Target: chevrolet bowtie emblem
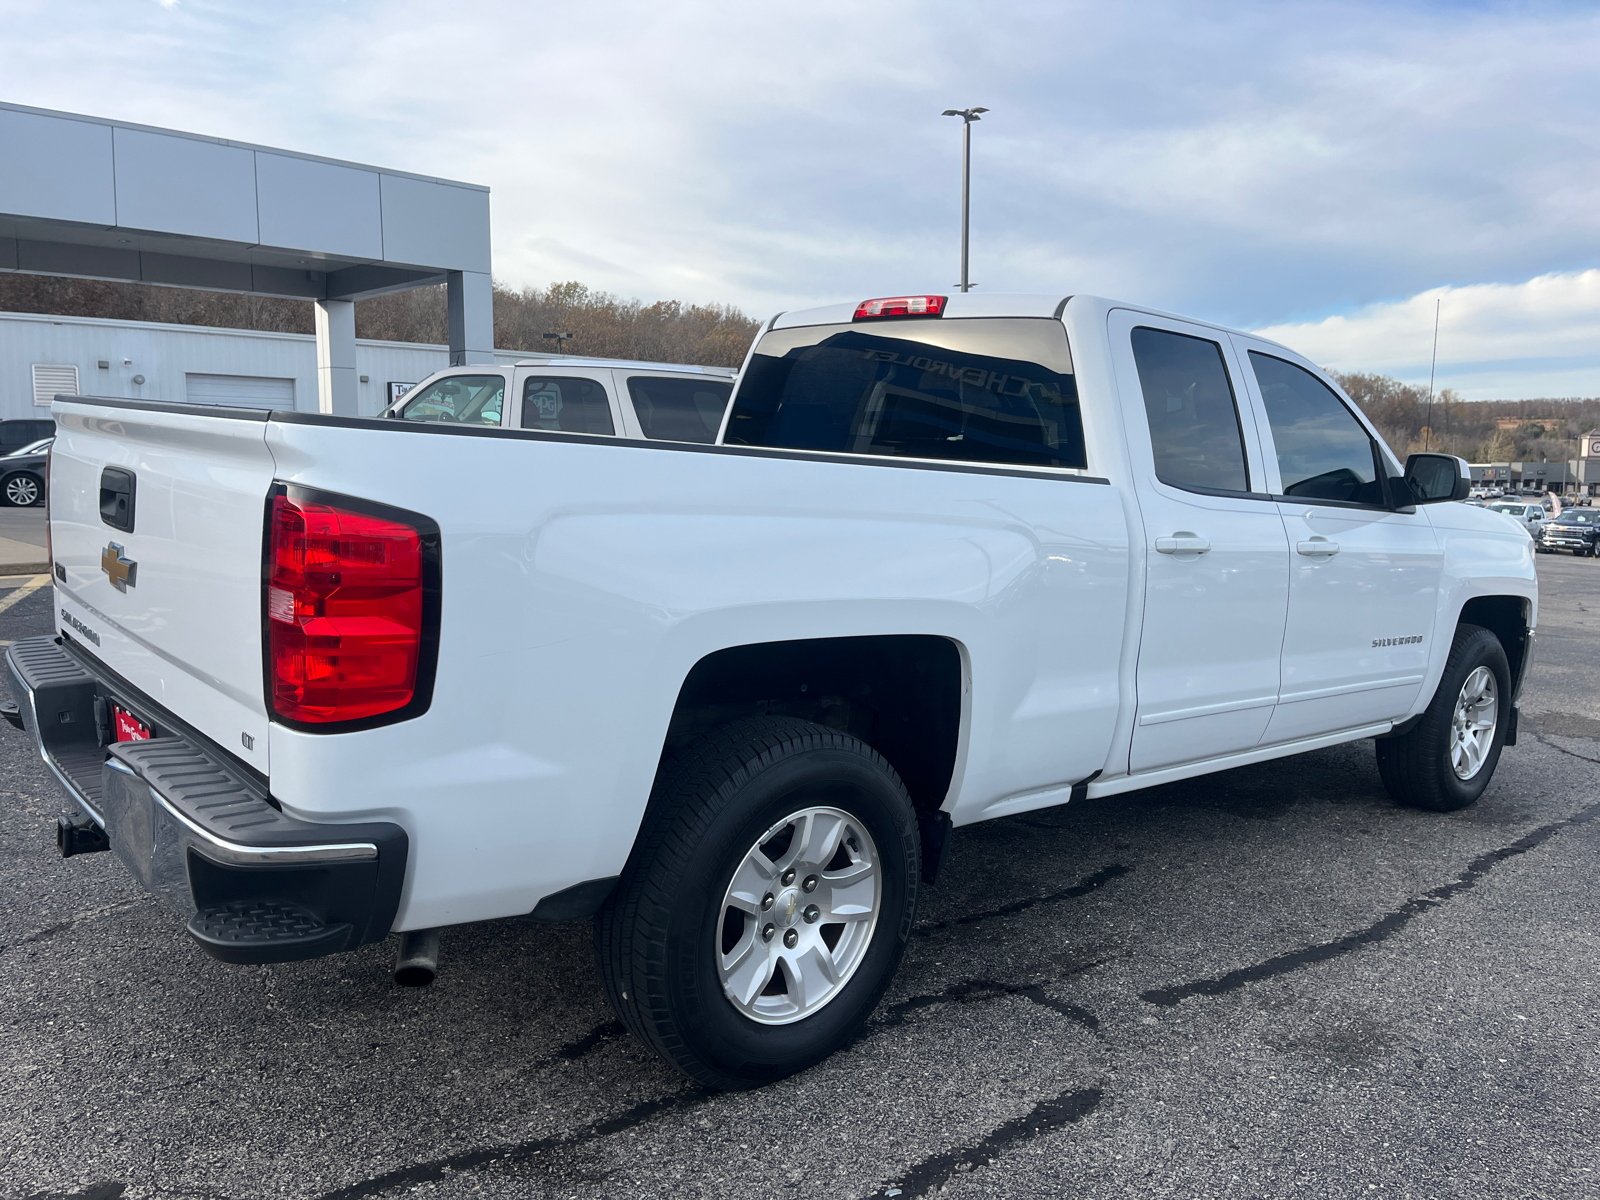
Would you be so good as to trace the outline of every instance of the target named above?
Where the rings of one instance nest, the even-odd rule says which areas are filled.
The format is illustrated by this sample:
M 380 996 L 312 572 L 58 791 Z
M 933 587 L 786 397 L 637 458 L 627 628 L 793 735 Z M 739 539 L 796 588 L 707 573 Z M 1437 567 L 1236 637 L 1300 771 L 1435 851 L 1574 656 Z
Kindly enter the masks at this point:
M 101 556 L 101 567 L 114 587 L 120 592 L 126 592 L 127 588 L 136 585 L 137 563 L 126 558 L 123 546 L 115 543 L 108 543 Z

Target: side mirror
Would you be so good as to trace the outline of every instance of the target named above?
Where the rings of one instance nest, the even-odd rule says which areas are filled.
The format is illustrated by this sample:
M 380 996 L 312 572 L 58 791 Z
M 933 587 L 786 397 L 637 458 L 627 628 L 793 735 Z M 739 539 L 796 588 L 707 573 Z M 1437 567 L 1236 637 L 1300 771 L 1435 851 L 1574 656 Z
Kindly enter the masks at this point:
M 1455 456 L 1430 453 L 1419 453 L 1408 456 L 1404 476 L 1404 481 L 1410 495 L 1417 505 L 1467 499 L 1472 489 L 1470 470 L 1465 460 Z

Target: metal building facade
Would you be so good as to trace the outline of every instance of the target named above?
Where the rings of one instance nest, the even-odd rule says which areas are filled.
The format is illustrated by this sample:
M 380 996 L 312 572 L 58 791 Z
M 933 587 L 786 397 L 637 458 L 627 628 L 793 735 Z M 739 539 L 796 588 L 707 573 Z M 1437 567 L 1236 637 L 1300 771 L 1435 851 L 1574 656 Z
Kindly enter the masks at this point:
M 249 404 L 270 403 L 287 393 L 298 411 L 318 411 L 317 347 L 315 335 L 255 332 L 183 325 L 28 314 L 0 314 L 0 419 L 28 418 L 48 415 L 35 401 L 35 367 L 76 367 L 80 393 L 141 399 Z M 451 364 L 448 346 L 356 340 L 359 414 L 374 415 L 386 405 L 388 383 L 413 383 Z M 508 363 L 527 357 L 527 352 L 494 351 L 495 360 Z M 58 372 L 41 372 L 42 381 L 63 378 Z
M 317 385 L 322 412 L 354 414 L 364 410 L 356 345 L 353 303 L 358 299 L 434 284 L 445 284 L 450 361 L 463 364 L 494 361 L 488 189 L 481 186 L 180 131 L 0 102 L 0 260 L 0 271 L 139 282 L 311 300 L 316 323 Z

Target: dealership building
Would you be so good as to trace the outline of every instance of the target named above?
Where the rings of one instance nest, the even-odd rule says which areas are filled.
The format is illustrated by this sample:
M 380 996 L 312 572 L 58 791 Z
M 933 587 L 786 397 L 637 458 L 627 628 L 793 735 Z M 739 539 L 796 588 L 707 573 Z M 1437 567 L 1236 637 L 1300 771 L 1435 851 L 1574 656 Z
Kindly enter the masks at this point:
M 1600 496 L 1600 435 L 1582 435 L 1578 440 L 1578 458 L 1563 462 L 1533 461 L 1470 464 L 1473 486 L 1509 491 L 1527 489 L 1571 495 Z
M 65 392 L 290 408 L 345 415 L 373 414 L 385 404 L 388 384 L 413 382 L 443 366 L 494 362 L 488 188 L 477 185 L 108 119 L 0 103 L 0 203 L 0 271 L 144 283 L 312 301 L 316 333 L 302 336 L 18 314 L 0 316 L 0 417 L 37 416 L 54 395 Z M 353 305 L 358 299 L 440 284 L 447 288 L 448 345 L 416 346 L 357 341 Z

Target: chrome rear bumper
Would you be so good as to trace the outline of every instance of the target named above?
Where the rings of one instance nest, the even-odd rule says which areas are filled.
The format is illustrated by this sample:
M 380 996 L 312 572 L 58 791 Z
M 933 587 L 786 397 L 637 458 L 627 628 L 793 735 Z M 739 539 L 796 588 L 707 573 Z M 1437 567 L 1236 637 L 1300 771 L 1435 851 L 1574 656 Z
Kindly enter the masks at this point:
M 75 803 L 106 831 L 111 849 L 144 886 L 187 920 L 190 933 L 209 953 L 232 962 L 286 961 L 346 949 L 386 936 L 397 909 L 409 845 L 404 829 L 390 822 L 324 825 L 284 815 L 260 779 L 147 701 L 140 701 L 126 684 L 49 636 L 19 640 L 6 653 L 8 676 L 23 719 L 45 763 Z M 112 743 L 106 714 L 113 699 L 152 718 L 154 738 Z

